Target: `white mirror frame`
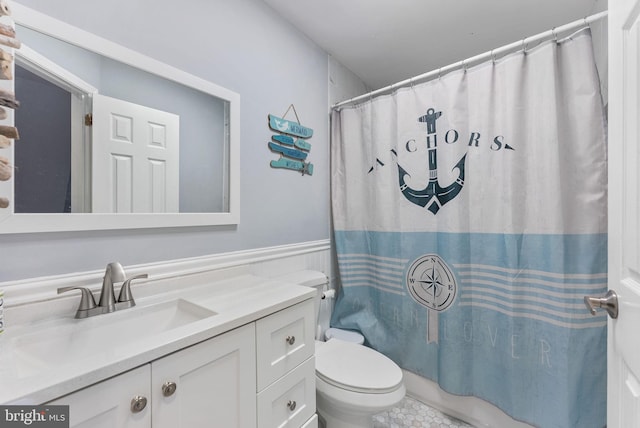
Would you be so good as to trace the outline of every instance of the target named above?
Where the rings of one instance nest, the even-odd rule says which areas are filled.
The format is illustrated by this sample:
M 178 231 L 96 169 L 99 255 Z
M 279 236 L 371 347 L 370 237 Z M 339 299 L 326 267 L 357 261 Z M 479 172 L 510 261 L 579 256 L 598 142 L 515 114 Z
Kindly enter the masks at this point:
M 42 232 L 179 227 L 192 226 L 233 225 L 239 224 L 240 210 L 240 147 L 240 95 L 234 92 L 198 77 L 127 48 L 17 3 L 12 3 L 12 10 L 15 23 L 115 60 L 193 88 L 229 102 L 229 211 L 217 213 L 107 214 L 96 213 L 84 214 L 78 213 L 44 214 L 13 214 L 13 204 L 4 209 L 0 209 L 0 234 Z M 0 196 L 10 195 L 10 202 L 15 201 L 13 179 L 0 184 Z M 13 148 L 0 154 L 13 160 Z M 8 120 L 13 121 L 13 116 L 11 111 Z

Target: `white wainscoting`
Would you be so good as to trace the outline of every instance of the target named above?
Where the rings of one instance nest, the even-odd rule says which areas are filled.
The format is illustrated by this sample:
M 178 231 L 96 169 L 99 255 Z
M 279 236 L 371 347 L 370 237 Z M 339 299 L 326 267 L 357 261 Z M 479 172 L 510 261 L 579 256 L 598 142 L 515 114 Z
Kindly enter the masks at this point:
M 330 240 L 322 240 L 309 242 L 218 254 L 129 266 L 123 265 L 127 277 L 144 273 L 149 275 L 148 280 L 137 280 L 132 289 L 134 297 L 142 297 L 156 293 L 159 289 L 180 288 L 200 283 L 221 280 L 237 275 L 250 274 L 270 278 L 301 270 L 317 270 L 325 273 L 328 277 L 333 279 L 331 249 Z M 98 299 L 105 270 L 101 270 L 27 279 L 0 283 L 0 289 L 4 289 L 4 315 L 6 328 L 11 328 L 11 324 L 21 324 L 51 317 L 74 313 L 80 298 L 78 293 L 57 294 L 57 288 L 70 286 L 89 287 Z M 105 260 L 105 266 L 113 260 Z

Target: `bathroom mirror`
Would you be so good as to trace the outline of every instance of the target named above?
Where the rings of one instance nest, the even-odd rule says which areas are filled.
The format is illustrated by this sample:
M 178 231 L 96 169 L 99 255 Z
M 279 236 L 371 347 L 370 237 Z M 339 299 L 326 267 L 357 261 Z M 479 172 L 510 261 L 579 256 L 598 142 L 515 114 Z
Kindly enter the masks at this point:
M 2 184 L 1 191 L 11 184 L 11 206 L 0 212 L 0 233 L 140 228 L 238 224 L 239 213 L 239 95 L 224 88 L 23 6 L 15 3 L 13 10 L 17 36 L 24 46 L 15 52 L 15 93 L 22 106 L 15 112 L 14 121 L 21 135 L 10 150 L 16 169 L 12 181 Z

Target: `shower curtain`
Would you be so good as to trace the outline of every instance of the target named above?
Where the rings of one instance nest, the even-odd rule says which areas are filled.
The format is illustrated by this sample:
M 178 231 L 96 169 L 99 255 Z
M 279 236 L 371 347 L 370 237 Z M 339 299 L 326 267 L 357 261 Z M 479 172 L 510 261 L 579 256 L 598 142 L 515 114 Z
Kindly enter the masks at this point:
M 332 208 L 341 287 L 331 325 L 362 332 L 368 345 L 386 354 L 406 370 L 433 380 L 449 393 L 477 397 L 494 404 L 515 419 L 540 427 L 603 427 L 606 423 L 606 315 L 590 315 L 583 303 L 583 296 L 603 293 L 607 290 L 606 177 L 606 124 L 589 30 L 583 30 L 564 40 L 551 42 L 467 69 L 332 113 Z

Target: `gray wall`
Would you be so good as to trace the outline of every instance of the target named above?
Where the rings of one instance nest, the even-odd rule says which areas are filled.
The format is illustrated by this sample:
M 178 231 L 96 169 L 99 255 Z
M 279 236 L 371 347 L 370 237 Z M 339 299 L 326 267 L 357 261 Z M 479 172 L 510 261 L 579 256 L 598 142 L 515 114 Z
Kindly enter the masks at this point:
M 357 75 L 343 65 L 332 57 L 329 57 L 329 100 L 330 106 L 342 101 L 347 100 L 371 91 L 371 88 L 368 88 Z
M 99 269 L 112 259 L 128 265 L 329 238 L 328 97 L 328 56 L 324 52 L 259 0 L 184 0 L 178 3 L 165 0 L 113 0 L 109 2 L 22 0 L 21 4 L 41 11 L 235 91 L 241 95 L 241 218 L 239 226 L 112 231 L 0 235 L 0 281 Z M 313 147 L 308 159 L 315 165 L 314 176 L 303 176 L 292 171 L 270 169 L 269 161 L 276 157 L 266 147 L 272 133 L 267 126 L 267 114 L 282 115 L 292 102 L 304 126 L 314 128 L 314 135 L 309 141 Z

